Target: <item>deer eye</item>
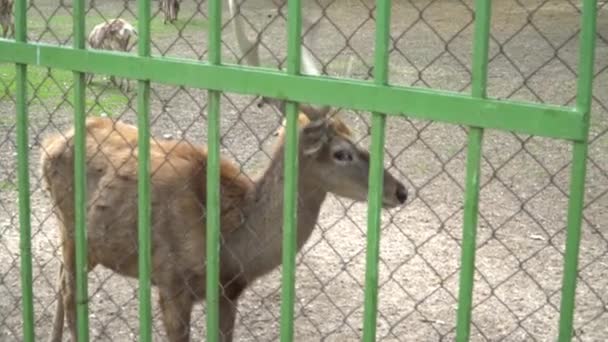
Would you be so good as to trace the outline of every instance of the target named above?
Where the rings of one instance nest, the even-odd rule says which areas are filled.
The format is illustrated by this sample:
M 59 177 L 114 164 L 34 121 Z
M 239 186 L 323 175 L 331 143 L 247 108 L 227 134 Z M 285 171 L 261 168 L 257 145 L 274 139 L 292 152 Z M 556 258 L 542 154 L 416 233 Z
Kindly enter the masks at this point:
M 352 161 L 353 159 L 353 157 L 351 153 L 347 151 L 341 150 L 334 152 L 333 156 L 336 160 L 344 162 L 347 161 Z

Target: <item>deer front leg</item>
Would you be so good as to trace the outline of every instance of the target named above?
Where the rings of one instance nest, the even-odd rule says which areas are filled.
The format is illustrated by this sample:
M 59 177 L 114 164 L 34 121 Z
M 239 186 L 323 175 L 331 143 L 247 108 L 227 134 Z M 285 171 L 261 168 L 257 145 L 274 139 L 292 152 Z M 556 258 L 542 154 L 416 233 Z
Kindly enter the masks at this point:
M 128 79 L 120 78 L 121 77 L 110 76 L 111 83 L 124 93 L 129 92 L 129 86 Z
M 120 86 L 118 82 L 117 81 L 115 76 L 110 76 L 110 80 L 113 85 L 120 88 Z
M 219 319 L 220 341 L 225 342 L 232 342 L 237 309 L 238 299 L 246 287 L 246 282 L 239 278 L 238 278 L 233 281 L 224 285 L 221 297 L 219 303 Z
M 90 82 L 91 84 L 93 78 L 93 74 L 91 73 L 87 73 L 86 76 L 85 81 L 86 85 L 90 85 Z
M 163 23 L 166 24 L 167 24 L 168 18 L 168 10 L 169 12 L 168 5 L 168 0 L 160 0 L 160 4 L 161 10 L 162 11 L 164 15 L 164 19 Z
M 189 342 L 191 312 L 193 307 L 194 299 L 192 293 L 183 288 L 178 290 L 174 289 L 161 289 L 159 294 L 160 300 L 159 302 L 163 321 L 169 342 Z
M 63 264 L 60 273 L 60 281 L 61 293 L 63 301 L 63 307 L 58 307 L 56 311 L 56 315 L 63 314 L 64 311 L 72 342 L 78 341 L 77 337 L 76 318 L 76 276 L 75 253 L 75 246 L 72 239 L 65 239 L 62 247 L 63 259 Z M 63 320 L 56 316 L 53 331 L 51 339 L 61 339 L 61 330 L 59 324 L 63 325 Z M 96 266 L 96 262 L 89 259 L 87 263 L 87 268 L 85 276 Z M 89 302 L 87 297 L 86 301 Z
M 219 328 L 220 332 L 220 341 L 225 342 L 233 342 L 233 335 L 236 316 L 236 307 L 237 303 L 223 296 L 222 296 L 219 303 L 219 312 L 220 318 L 219 317 L 220 326 Z
M 5 38 L 7 37 L 8 32 L 9 28 L 9 24 L 8 24 L 3 21 L 2 22 L 2 27 L 3 33 L 2 37 Z M 3 18 L 2 20 L 4 20 Z
M 57 299 L 56 310 L 53 319 L 53 329 L 48 341 L 51 342 L 61 342 L 62 338 L 64 322 L 65 314 L 64 310 L 63 295 L 64 274 L 63 265 L 60 265 L 58 270 L 57 289 Z
M 76 322 L 76 312 L 75 293 L 76 289 L 75 270 L 75 247 L 73 243 L 70 239 L 65 239 L 62 246 L 63 262 L 63 268 L 61 274 L 61 292 L 63 304 L 63 308 L 65 311 L 65 316 L 71 339 L 74 342 L 78 341 L 77 337 Z
M 118 81 L 118 85 L 117 85 L 122 92 L 127 93 L 130 91 L 130 83 L 129 79 L 125 78 L 119 78 Z
M 173 7 L 172 20 L 173 22 L 177 21 L 177 19 L 180 7 L 180 0 L 173 0 Z

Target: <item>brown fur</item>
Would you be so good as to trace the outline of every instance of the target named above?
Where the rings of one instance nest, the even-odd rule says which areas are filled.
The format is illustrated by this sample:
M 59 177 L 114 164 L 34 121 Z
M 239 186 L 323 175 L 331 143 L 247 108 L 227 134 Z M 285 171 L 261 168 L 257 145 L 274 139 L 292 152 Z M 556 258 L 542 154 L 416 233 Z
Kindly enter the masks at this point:
M 184 142 L 150 139 L 152 266 L 151 282 L 159 289 L 162 317 L 170 341 L 189 341 L 191 306 L 205 297 L 206 230 L 205 225 L 207 151 L 203 148 Z M 220 329 L 223 341 L 231 342 L 238 297 L 250 283 L 278 266 L 281 261 L 283 166 L 283 150 L 281 142 L 276 149 L 273 161 L 254 181 L 241 174 L 238 167 L 226 159 L 222 159 L 220 179 L 221 213 L 220 280 L 222 288 L 220 303 Z M 134 126 L 104 118 L 89 118 L 86 123 L 87 198 L 88 264 L 90 270 L 100 264 L 124 276 L 137 277 L 138 269 L 137 214 L 138 132 Z M 358 148 L 335 127 L 342 127 L 331 120 L 304 122 L 300 135 L 300 154 L 297 247 L 301 248 L 312 232 L 325 196 L 329 192 L 359 200 L 366 200 L 369 158 L 366 152 Z M 58 278 L 60 290 L 51 341 L 61 341 L 64 317 L 66 317 L 71 336 L 75 339 L 75 273 L 73 165 L 74 161 L 73 128 L 61 134 L 46 138 L 42 144 L 41 163 L 43 178 L 50 195 L 59 224 L 63 261 Z M 385 171 L 383 202 L 388 207 L 404 204 L 405 187 Z M 352 166 L 331 161 L 335 148 L 351 152 L 356 160 Z
M 13 10 L 14 0 L 0 0 L 0 24 L 2 27 L 3 35 L 4 39 L 8 37 L 13 38 L 15 34 L 15 29 L 13 19 Z
M 350 129 L 340 118 L 334 117 L 331 123 L 334 130 L 338 133 L 346 137 L 352 137 L 352 133 Z M 280 126 L 274 134 L 277 138 L 274 146 L 278 146 L 284 144 L 285 133 L 286 123 L 286 119 L 283 119 Z M 305 113 L 299 113 L 298 118 L 298 127 L 303 127 L 309 124 L 311 121 Z

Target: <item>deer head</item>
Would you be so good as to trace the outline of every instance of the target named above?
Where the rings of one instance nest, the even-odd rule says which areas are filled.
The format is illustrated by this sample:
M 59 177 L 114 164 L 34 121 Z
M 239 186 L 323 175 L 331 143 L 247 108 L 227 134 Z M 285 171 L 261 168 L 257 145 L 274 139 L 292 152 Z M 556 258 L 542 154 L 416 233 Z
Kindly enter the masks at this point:
M 356 146 L 350 137 L 350 130 L 341 120 L 329 118 L 330 106 L 317 107 L 301 104 L 298 122 L 301 128 L 300 147 L 300 155 L 301 165 L 306 165 L 305 171 L 308 182 L 316 182 L 318 187 L 328 192 L 358 201 L 367 201 L 368 182 L 370 163 L 369 152 Z M 233 18 L 232 22 L 237 42 L 247 64 L 254 66 L 260 66 L 259 50 L 260 35 L 252 42 L 246 36 L 240 14 L 235 9 L 234 0 L 228 0 L 229 9 Z M 393 207 L 406 203 L 407 193 L 405 186 L 385 170 L 384 174 L 383 207 Z M 302 68 L 305 74 L 320 75 L 309 50 L 302 46 Z M 285 106 L 284 101 L 267 98 L 263 98 L 261 102 L 270 104 L 281 113 L 285 115 Z M 347 72 L 350 72 L 351 62 L 347 67 Z
M 306 176 L 310 179 L 317 180 L 319 186 L 328 192 L 357 201 L 367 201 L 370 161 L 369 152 L 356 146 L 349 136 L 343 133 L 337 121 L 323 120 L 315 120 L 302 128 L 300 143 L 300 158 L 307 167 Z M 386 169 L 384 172 L 383 207 L 388 208 L 396 207 L 405 203 L 407 199 L 407 191 L 404 185 L 392 176 Z

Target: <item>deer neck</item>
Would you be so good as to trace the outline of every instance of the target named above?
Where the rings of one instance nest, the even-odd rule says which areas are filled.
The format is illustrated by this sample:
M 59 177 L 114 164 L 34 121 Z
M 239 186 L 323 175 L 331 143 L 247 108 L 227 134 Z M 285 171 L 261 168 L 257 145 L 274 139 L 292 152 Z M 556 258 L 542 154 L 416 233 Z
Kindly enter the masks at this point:
M 246 207 L 245 214 L 246 221 L 245 226 L 238 230 L 236 239 L 238 251 L 234 251 L 238 256 L 239 262 L 243 264 L 241 270 L 246 270 L 247 278 L 254 279 L 270 271 L 281 263 L 283 220 L 284 166 L 284 150 L 281 146 L 275 153 L 273 160 L 269 166 L 255 182 L 255 188 Z M 311 235 L 317 221 L 322 204 L 327 194 L 314 179 L 310 174 L 310 162 L 300 155 L 298 178 L 297 233 L 297 251 L 301 248 Z
M 284 151 L 281 147 L 275 154 L 271 163 L 262 176 L 256 181 L 254 205 L 256 213 L 267 213 L 261 216 L 266 219 L 270 219 L 274 222 L 283 224 L 284 168 Z M 299 231 L 305 233 L 314 228 L 321 206 L 327 194 L 316 179 L 311 173 L 312 166 L 310 160 L 300 155 L 299 161 L 298 180 L 298 221 Z M 280 233 L 283 229 L 280 227 L 277 231 Z M 308 237 L 309 233 L 303 236 Z

